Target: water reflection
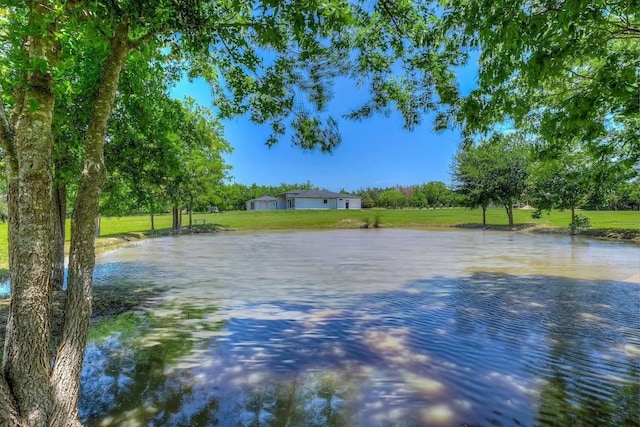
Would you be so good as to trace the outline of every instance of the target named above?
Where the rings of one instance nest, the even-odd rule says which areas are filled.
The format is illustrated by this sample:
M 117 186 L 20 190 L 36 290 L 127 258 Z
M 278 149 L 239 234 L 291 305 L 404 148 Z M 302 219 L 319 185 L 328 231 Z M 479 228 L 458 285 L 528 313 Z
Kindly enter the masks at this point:
M 174 298 L 152 313 L 116 319 L 95 332 L 83 376 L 82 416 L 89 425 L 367 426 L 482 425 L 634 425 L 640 421 L 638 402 L 640 378 L 639 286 L 608 281 L 588 281 L 542 276 L 522 277 L 505 274 L 477 273 L 469 276 L 441 277 L 410 281 L 392 291 L 343 294 L 340 299 L 324 300 L 324 290 L 307 295 L 306 301 L 260 298 L 256 301 Z

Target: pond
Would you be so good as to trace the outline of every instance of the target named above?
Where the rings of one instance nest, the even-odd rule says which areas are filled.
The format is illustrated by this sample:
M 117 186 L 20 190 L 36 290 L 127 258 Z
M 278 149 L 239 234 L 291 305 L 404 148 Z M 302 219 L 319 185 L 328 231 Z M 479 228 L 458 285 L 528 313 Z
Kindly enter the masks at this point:
M 123 315 L 100 323 L 92 332 L 82 376 L 81 419 L 89 425 L 166 426 L 423 426 L 639 425 L 640 421 L 640 286 L 627 280 L 639 272 L 640 254 L 637 246 L 575 238 L 470 230 L 425 231 L 384 229 L 310 232 L 227 233 L 151 239 L 99 255 L 95 280 L 97 286 L 146 283 L 166 289 L 166 295 L 148 312 Z

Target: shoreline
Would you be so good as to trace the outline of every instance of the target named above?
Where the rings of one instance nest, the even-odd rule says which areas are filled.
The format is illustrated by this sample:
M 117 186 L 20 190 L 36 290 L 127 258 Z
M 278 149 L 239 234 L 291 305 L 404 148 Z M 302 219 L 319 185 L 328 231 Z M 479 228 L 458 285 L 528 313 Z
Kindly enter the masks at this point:
M 560 227 L 555 227 L 530 223 L 517 225 L 511 230 L 506 226 L 484 226 L 480 224 L 460 224 L 452 227 L 456 228 L 468 228 L 501 231 L 509 231 L 536 234 L 551 234 L 567 236 L 580 236 L 599 240 L 623 243 L 628 243 L 640 245 L 640 230 L 626 229 L 581 229 L 577 230 L 572 234 L 570 228 Z
M 511 230 L 507 226 L 485 225 L 474 223 L 446 225 L 437 226 L 437 228 L 450 228 L 477 229 L 499 231 L 507 231 L 519 233 L 564 235 L 568 237 L 577 236 L 589 238 L 596 240 L 640 245 L 640 230 L 611 228 L 607 229 L 581 229 L 572 234 L 570 229 L 565 227 L 556 227 L 532 223 L 518 224 Z M 125 244 L 150 238 L 209 233 L 228 231 L 240 231 L 244 229 L 233 229 L 221 227 L 213 224 L 195 225 L 190 229 L 185 227 L 179 232 L 169 229 L 128 233 L 97 238 L 95 242 L 95 248 L 97 252 L 113 249 Z M 323 230 L 350 228 L 368 228 L 364 222 L 352 221 L 349 227 L 339 227 L 319 228 Z M 427 224 L 415 224 L 405 227 L 385 227 L 383 223 L 379 228 L 395 228 L 422 229 L 431 227 Z M 4 282 L 9 279 L 9 271 L 0 269 L 0 283 Z M 269 228 L 259 227 L 246 230 L 251 231 L 287 229 L 291 228 Z M 293 228 L 294 230 L 312 229 L 314 228 Z

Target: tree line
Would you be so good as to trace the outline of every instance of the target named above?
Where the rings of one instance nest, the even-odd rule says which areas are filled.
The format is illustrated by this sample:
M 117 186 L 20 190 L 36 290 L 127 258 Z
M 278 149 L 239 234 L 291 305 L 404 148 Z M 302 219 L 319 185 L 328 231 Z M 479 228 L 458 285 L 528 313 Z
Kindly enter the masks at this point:
M 362 198 L 362 208 L 380 207 L 387 208 L 417 208 L 462 206 L 461 198 L 443 182 L 434 182 L 424 184 L 404 186 L 399 185 L 385 188 L 363 188 L 351 193 Z M 275 196 L 293 190 L 300 190 L 323 189 L 308 181 L 304 183 L 283 183 L 279 185 L 262 185 L 255 183 L 248 185 L 237 183 L 225 183 L 217 185 L 214 191 L 198 199 L 198 203 L 193 206 L 196 211 L 204 212 L 213 206 L 222 211 L 229 210 L 245 210 L 247 200 L 255 199 L 264 196 Z M 137 205 L 130 213 L 148 213 L 147 207 Z M 168 212 L 167 208 L 169 204 L 165 203 L 163 212 Z M 342 188 L 341 193 L 350 193 Z
M 455 190 L 461 195 L 464 205 L 473 208 L 483 208 L 483 224 L 486 224 L 486 208 L 492 204 L 504 207 L 508 218 L 509 227 L 513 227 L 513 204 L 524 202 L 538 209 L 535 215 L 539 215 L 541 210 L 562 209 L 571 209 L 571 222 L 569 226 L 574 229 L 587 224 L 586 218 L 577 216 L 575 210 L 579 208 L 596 209 L 640 209 L 640 181 L 636 168 L 620 167 L 617 156 L 596 155 L 578 148 L 548 157 L 537 152 L 538 146 L 522 134 L 496 134 L 475 144 L 461 148 L 454 157 L 452 164 L 452 176 Z

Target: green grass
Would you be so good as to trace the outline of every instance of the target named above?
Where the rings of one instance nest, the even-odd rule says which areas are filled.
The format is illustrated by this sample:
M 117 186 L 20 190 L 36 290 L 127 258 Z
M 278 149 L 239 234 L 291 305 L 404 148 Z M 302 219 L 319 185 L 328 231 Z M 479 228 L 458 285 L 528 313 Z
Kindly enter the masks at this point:
M 287 229 L 318 229 L 357 228 L 368 220 L 371 225 L 378 214 L 382 228 L 418 228 L 443 227 L 461 225 L 479 225 L 482 220 L 482 214 L 480 209 L 471 210 L 462 208 L 451 209 L 427 209 L 423 210 L 401 209 L 396 210 L 374 209 L 369 210 L 285 211 L 235 211 L 213 214 L 195 214 L 193 219 L 205 219 L 207 224 L 214 224 L 225 228 L 237 230 Z M 617 230 L 640 230 L 640 211 L 578 211 L 590 218 L 592 231 Z M 129 217 L 106 217 L 101 219 L 101 236 L 105 237 L 150 231 L 150 216 L 131 216 Z M 530 210 L 517 210 L 513 212 L 515 225 L 534 224 L 567 229 L 570 222 L 570 211 L 553 211 L 549 214 L 543 211 L 541 219 L 532 219 Z M 7 224 L 0 223 L 0 275 L 8 266 L 7 235 Z M 487 222 L 489 226 L 502 227 L 507 225 L 506 212 L 501 208 L 487 209 Z M 171 215 L 159 215 L 154 218 L 157 231 L 170 229 L 172 220 Z M 185 215 L 183 219 L 185 227 L 189 217 Z

